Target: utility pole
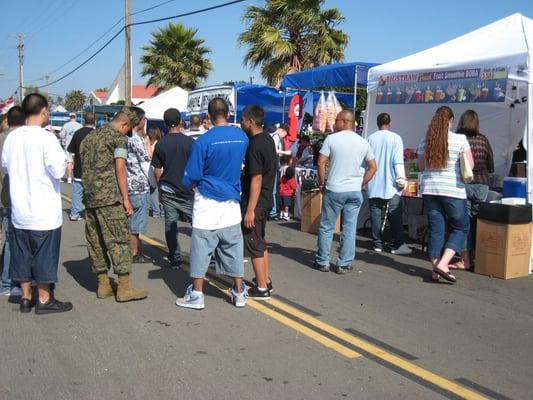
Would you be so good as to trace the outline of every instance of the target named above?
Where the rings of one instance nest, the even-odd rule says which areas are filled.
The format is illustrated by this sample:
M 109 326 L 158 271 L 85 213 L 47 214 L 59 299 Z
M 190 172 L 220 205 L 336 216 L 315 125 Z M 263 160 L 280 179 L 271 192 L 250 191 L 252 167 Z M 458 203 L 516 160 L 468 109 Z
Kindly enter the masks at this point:
M 131 21 L 131 0 L 125 0 L 125 61 L 124 65 L 125 71 L 125 105 L 130 106 L 131 104 L 131 91 L 132 87 L 131 70 L 131 29 L 130 25 Z
M 30 36 L 23 33 L 19 33 L 15 35 L 10 35 L 10 37 L 16 38 L 18 42 L 17 47 L 18 51 L 19 67 L 19 98 L 21 104 L 24 97 L 24 77 L 23 73 L 24 59 L 24 39 Z

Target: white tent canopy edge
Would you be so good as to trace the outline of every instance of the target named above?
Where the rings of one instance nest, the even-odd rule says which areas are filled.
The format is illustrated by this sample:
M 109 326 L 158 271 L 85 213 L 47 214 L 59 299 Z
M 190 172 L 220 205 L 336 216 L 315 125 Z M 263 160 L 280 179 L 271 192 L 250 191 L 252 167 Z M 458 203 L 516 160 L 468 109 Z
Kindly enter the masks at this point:
M 436 109 L 443 104 L 436 103 L 422 104 L 376 104 L 376 95 L 380 77 L 392 74 L 415 72 L 435 72 L 456 69 L 505 67 L 508 71 L 508 77 L 505 102 L 496 103 L 449 103 L 457 118 L 467 109 L 474 109 L 480 116 L 481 131 L 488 137 L 494 150 L 496 173 L 502 176 L 506 176 L 512 160 L 512 153 L 517 143 L 523 138 L 525 147 L 533 149 L 533 125 L 527 121 L 533 121 L 533 104 L 530 100 L 533 92 L 533 73 L 531 69 L 533 38 L 533 20 L 519 14 L 515 14 L 437 46 L 391 62 L 369 69 L 368 84 L 367 123 L 365 125 L 365 136 L 377 129 L 375 123 L 377 115 L 382 112 L 388 112 L 391 116 L 394 130 L 402 136 L 406 147 L 416 148 L 418 144 L 424 137 L 431 117 Z M 528 152 L 528 176 L 533 176 L 533 152 Z M 532 201 L 531 180 L 528 179 L 529 200 Z

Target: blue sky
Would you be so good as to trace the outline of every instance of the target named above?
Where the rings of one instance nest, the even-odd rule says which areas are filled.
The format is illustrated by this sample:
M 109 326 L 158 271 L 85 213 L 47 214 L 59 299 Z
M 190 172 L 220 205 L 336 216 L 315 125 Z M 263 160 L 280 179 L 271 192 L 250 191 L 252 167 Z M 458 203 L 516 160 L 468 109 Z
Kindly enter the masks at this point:
M 490 0 L 406 1 L 384 0 L 365 1 L 347 0 L 326 0 L 326 7 L 338 7 L 347 20 L 340 26 L 351 38 L 345 54 L 347 61 L 386 62 L 430 47 L 517 12 L 533 18 L 533 1 L 525 0 L 494 1 Z M 124 0 L 18 0 L 2 8 L 2 20 L 0 30 L 0 99 L 10 96 L 18 85 L 18 68 L 16 40 L 8 35 L 21 32 L 31 35 L 26 41 L 25 74 L 26 85 L 44 85 L 44 75 L 50 74 L 52 80 L 75 68 L 119 29 L 119 24 L 89 51 L 58 71 L 51 73 L 76 55 L 106 31 L 124 15 Z M 212 49 L 211 59 L 215 68 L 205 84 L 214 84 L 229 80 L 248 80 L 252 76 L 255 82 L 262 82 L 260 73 L 243 67 L 242 59 L 246 49 L 236 46 L 236 38 L 244 28 L 241 18 L 246 4 L 262 4 L 261 0 L 254 0 L 207 13 L 174 20 L 198 29 L 198 35 L 206 40 L 206 45 Z M 94 59 L 71 76 L 49 88 L 50 93 L 62 95 L 73 88 L 87 92 L 98 87 L 106 87 L 111 84 L 123 62 L 124 39 L 122 35 Z M 226 0 L 175 0 L 151 11 L 134 16 L 133 22 L 164 17 L 222 3 Z M 139 75 L 141 68 L 138 62 L 142 46 L 148 43 L 151 33 L 169 22 L 134 27 L 132 35 L 133 75 L 134 83 L 146 83 Z M 133 12 L 164 2 L 164 0 L 131 0 Z

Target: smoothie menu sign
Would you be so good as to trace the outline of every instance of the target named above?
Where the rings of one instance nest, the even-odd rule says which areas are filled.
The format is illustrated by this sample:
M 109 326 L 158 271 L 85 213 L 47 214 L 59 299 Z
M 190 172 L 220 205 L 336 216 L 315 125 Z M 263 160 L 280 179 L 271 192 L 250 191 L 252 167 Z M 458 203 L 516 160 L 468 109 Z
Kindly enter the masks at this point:
M 474 68 L 468 69 L 432 72 L 412 73 L 406 73 L 381 76 L 379 80 L 379 87 L 376 94 L 376 104 L 410 104 L 433 103 L 460 103 L 503 102 L 505 98 L 505 89 L 507 85 L 507 78 L 508 72 L 506 68 L 492 68 L 488 69 Z

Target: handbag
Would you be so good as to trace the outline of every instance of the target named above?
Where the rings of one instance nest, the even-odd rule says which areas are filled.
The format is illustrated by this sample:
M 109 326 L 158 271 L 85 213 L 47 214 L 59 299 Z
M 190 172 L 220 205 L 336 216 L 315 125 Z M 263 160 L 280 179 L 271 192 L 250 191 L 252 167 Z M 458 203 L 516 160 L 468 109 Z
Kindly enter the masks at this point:
M 461 152 L 460 155 L 460 161 L 461 175 L 464 182 L 468 184 L 469 183 L 473 181 L 473 172 L 466 154 L 464 153 L 466 152 Z

